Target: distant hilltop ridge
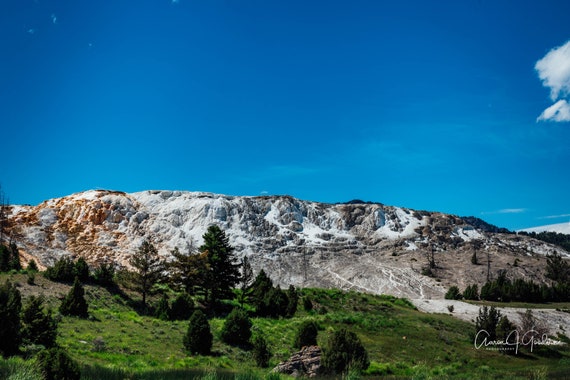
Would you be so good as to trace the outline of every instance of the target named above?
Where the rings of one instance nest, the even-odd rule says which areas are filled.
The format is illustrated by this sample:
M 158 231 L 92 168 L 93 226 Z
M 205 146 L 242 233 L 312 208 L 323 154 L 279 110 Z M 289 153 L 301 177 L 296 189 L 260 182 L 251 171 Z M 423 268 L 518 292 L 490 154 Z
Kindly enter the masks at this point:
M 305 201 L 289 196 L 229 196 L 204 192 L 168 191 L 146 191 L 131 193 L 102 190 L 91 190 L 45 201 L 36 206 L 12 206 L 8 208 L 7 230 L 26 258 L 34 258 L 42 265 L 50 265 L 61 256 L 83 257 L 91 264 L 109 260 L 119 265 L 125 265 L 144 239 L 150 239 L 166 260 L 173 248 L 186 252 L 202 244 L 202 236 L 210 225 L 217 224 L 226 232 L 239 257 L 248 256 L 255 270 L 265 269 L 275 282 L 284 285 L 343 288 L 417 298 L 442 297 L 449 284 L 483 283 L 486 277 L 487 265 L 474 266 L 470 260 L 474 252 L 482 257 L 492 256 L 492 270 L 507 269 L 510 275 L 543 281 L 544 254 L 554 251 L 566 256 L 567 252 L 560 248 L 528 237 L 504 233 L 476 218 L 464 218 L 439 212 L 421 211 L 369 202 L 356 201 L 334 204 Z M 422 273 L 428 255 L 434 256 L 437 264 L 433 278 Z

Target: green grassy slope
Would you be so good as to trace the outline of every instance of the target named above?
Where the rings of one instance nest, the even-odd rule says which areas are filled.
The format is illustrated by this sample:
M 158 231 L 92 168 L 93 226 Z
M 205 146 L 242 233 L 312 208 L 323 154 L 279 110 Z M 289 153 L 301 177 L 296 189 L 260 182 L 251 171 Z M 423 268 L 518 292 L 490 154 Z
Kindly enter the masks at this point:
M 324 342 L 329 332 L 344 326 L 358 335 L 369 353 L 371 365 L 367 372 L 369 377 L 408 378 L 570 378 L 570 350 L 566 347 L 552 347 L 537 349 L 532 353 L 525 351 L 516 356 L 475 348 L 473 342 L 474 326 L 446 314 L 427 314 L 417 311 L 408 301 L 389 296 L 380 296 L 335 290 L 303 289 L 302 296 L 311 298 L 314 308 L 309 312 L 302 310 L 301 301 L 297 314 L 291 319 L 275 319 L 253 318 L 254 334 L 262 334 L 267 340 L 274 355 L 270 363 L 271 368 L 294 353 L 293 342 L 298 327 L 306 319 L 315 320 L 320 326 L 319 343 Z M 61 317 L 58 341 L 82 366 L 85 379 L 106 378 L 113 379 L 132 378 L 143 379 L 147 378 L 182 379 L 214 368 L 221 373 L 253 373 L 263 378 L 271 369 L 257 369 L 249 352 L 223 344 L 219 336 L 224 319 L 214 318 L 210 322 L 214 338 L 213 354 L 209 356 L 188 356 L 183 349 L 182 339 L 188 325 L 186 321 L 171 322 L 138 315 L 125 298 L 97 286 L 87 285 L 85 289 L 91 318 L 87 319 Z M 11 276 L 11 282 L 19 284 L 25 301 L 26 294 L 44 293 L 52 306 L 56 309 L 65 286 L 54 284 L 38 276 L 35 286 L 26 285 L 26 275 L 1 275 L 0 282 Z

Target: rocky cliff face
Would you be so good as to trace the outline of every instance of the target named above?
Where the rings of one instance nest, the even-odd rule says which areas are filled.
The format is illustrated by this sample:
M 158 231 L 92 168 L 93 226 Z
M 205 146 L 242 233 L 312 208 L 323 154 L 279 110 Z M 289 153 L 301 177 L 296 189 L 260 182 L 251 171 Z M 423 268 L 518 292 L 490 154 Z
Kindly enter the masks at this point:
M 474 282 L 481 283 L 486 279 L 487 259 L 491 260 L 492 275 L 499 269 L 508 269 L 510 275 L 542 280 L 544 254 L 555 250 L 566 256 L 566 251 L 526 237 L 481 231 L 457 216 L 368 203 L 326 204 L 299 200 L 288 196 L 234 197 L 208 193 L 169 191 L 148 191 L 131 194 L 107 191 L 89 191 L 57 199 L 48 200 L 37 206 L 13 206 L 9 209 L 8 230 L 26 257 L 35 257 L 42 265 L 50 265 L 62 255 L 82 256 L 92 263 L 110 260 L 120 265 L 127 265 L 128 260 L 145 238 L 150 239 L 166 259 L 175 246 L 184 252 L 202 244 L 202 237 L 210 224 L 218 224 L 228 235 L 239 256 L 249 256 L 255 270 L 264 268 L 276 282 L 283 285 L 334 287 L 420 298 L 441 297 L 450 283 L 462 285 Z M 436 263 L 435 278 L 420 274 L 427 263 L 426 256 L 433 253 Z M 474 251 L 483 265 L 476 266 L 469 262 Z

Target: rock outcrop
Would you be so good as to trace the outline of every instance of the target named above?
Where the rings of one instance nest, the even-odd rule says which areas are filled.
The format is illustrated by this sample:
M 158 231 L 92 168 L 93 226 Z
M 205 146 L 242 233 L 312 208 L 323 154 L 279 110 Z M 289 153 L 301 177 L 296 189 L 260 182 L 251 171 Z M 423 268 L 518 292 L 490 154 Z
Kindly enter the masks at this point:
M 321 367 L 321 349 L 317 346 L 305 346 L 298 352 L 292 355 L 287 361 L 279 363 L 273 370 L 275 372 L 281 373 L 297 377 L 315 377 L 320 373 Z

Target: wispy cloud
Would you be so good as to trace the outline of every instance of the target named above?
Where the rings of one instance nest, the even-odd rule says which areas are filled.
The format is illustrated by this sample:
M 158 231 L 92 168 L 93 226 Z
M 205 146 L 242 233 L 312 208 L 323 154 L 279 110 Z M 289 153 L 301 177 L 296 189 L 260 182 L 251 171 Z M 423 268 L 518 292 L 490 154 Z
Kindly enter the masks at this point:
M 523 213 L 527 211 L 527 209 L 525 208 L 507 208 L 498 210 L 493 211 L 483 212 L 480 214 L 484 215 L 503 214 L 514 214 Z
M 557 215 L 552 215 L 540 217 L 537 219 L 552 219 L 565 218 L 570 217 L 570 214 L 561 214 Z
M 544 86 L 550 88 L 550 97 L 554 104 L 543 111 L 536 121 L 547 121 L 566 122 L 570 121 L 570 105 L 567 100 L 570 94 L 570 40 L 566 43 L 549 51 L 543 58 L 536 62 L 535 69 Z

